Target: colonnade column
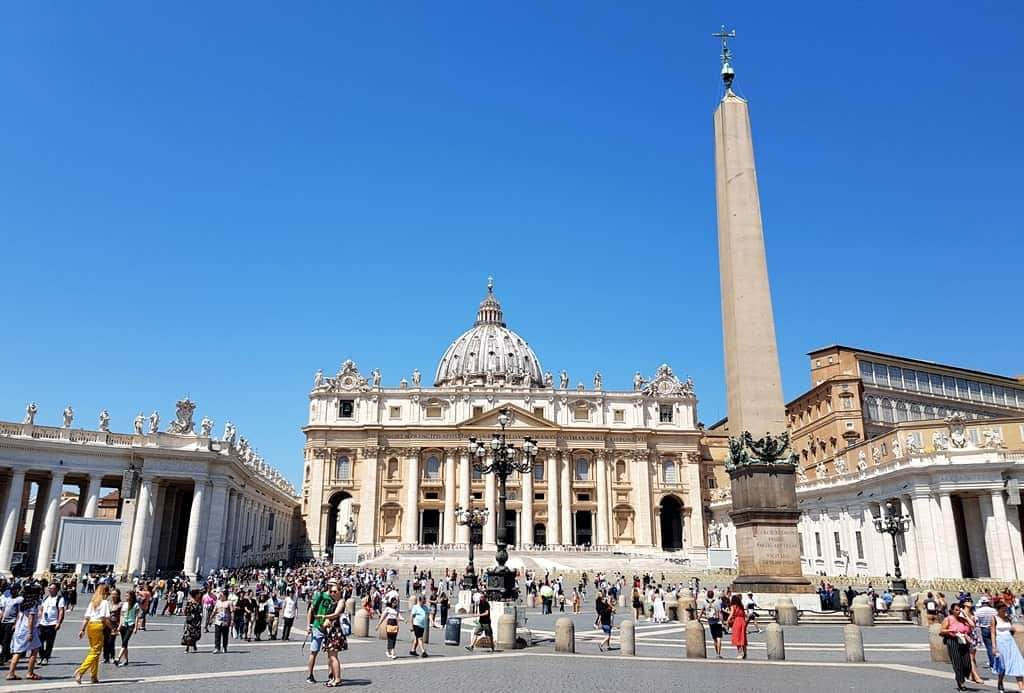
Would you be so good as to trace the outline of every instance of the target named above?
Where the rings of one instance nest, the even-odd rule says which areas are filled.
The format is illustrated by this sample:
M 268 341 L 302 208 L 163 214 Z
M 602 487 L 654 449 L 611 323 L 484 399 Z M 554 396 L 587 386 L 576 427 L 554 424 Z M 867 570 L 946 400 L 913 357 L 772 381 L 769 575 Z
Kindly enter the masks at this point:
M 418 543 L 419 515 L 419 449 L 415 448 L 409 451 L 407 462 L 407 475 L 406 482 L 407 494 L 405 507 L 403 511 L 403 529 L 402 538 L 404 543 Z
M 141 574 L 146 572 L 146 557 L 148 553 L 146 543 L 147 530 L 152 521 L 153 512 L 152 493 L 152 478 L 142 477 L 141 484 L 135 514 L 135 529 L 133 537 L 128 569 L 129 574 Z
M 234 509 L 236 496 L 233 489 L 228 488 L 226 492 L 225 531 L 222 565 L 217 567 L 233 567 L 234 563 L 234 535 L 236 526 Z
M 1010 547 L 1014 562 L 1015 573 L 1013 577 L 1018 580 L 1024 577 L 1024 542 L 1022 542 L 1022 538 L 1020 522 L 1020 516 L 1016 505 L 1011 505 L 1007 514 L 1007 519 Z
M 0 519 L 0 556 L 0 575 L 11 576 L 11 564 L 17 531 L 21 513 L 26 471 L 22 469 L 14 468 L 4 507 L 3 515 Z
M 467 452 L 461 452 L 459 463 L 459 505 L 464 509 L 470 508 L 471 490 L 471 472 L 469 456 Z M 471 532 L 469 527 L 465 525 L 458 525 L 458 543 L 465 544 L 469 544 L 471 537 Z
M 1007 516 L 1002 489 L 998 489 L 991 492 L 992 515 L 991 519 L 992 533 L 988 542 L 990 547 L 994 545 L 995 551 L 988 550 L 991 577 L 996 577 L 1004 579 L 1014 579 L 1017 572 L 1010 542 L 1007 520 Z M 993 562 L 994 555 L 999 557 Z
M 35 577 L 38 577 L 49 571 L 59 530 L 60 510 L 60 503 L 65 472 L 53 472 L 45 508 L 45 514 L 38 548 Z M 40 513 L 41 507 L 38 496 L 35 511 Z
M 520 535 L 517 542 L 520 547 L 533 543 L 534 538 L 533 533 L 534 516 L 533 504 L 534 500 L 533 481 L 533 466 L 529 470 L 521 474 L 520 484 L 521 498 L 521 514 L 517 527 Z
M 184 571 L 189 577 L 194 579 L 198 571 L 197 558 L 200 530 L 200 526 L 203 520 L 203 505 L 205 479 L 195 479 L 191 507 L 190 509 L 184 560 Z
M 445 451 L 444 496 L 444 508 L 443 533 L 442 544 L 455 544 L 456 473 L 455 451 L 450 449 Z
M 484 548 L 493 549 L 496 545 L 497 508 L 496 495 L 496 481 L 494 473 L 485 474 L 485 490 L 484 494 L 485 506 L 489 511 L 483 531 L 482 541 Z M 493 463 L 493 456 L 488 452 L 487 461 L 488 465 Z
M 225 537 L 227 532 L 228 493 L 227 482 L 223 479 L 217 479 L 212 482 L 212 491 L 209 499 L 208 528 L 203 567 L 206 572 L 220 568 L 226 565 L 226 558 L 227 554 Z
M 609 544 L 608 536 L 609 522 L 607 463 L 604 454 L 599 452 L 596 457 L 596 463 L 597 517 L 596 538 L 594 543 L 599 546 L 604 546 Z
M 644 452 L 637 452 L 634 457 L 635 484 L 636 494 L 634 498 L 634 506 L 637 512 L 636 529 L 636 541 L 639 546 L 653 546 L 652 527 L 652 504 L 650 470 L 648 454 Z
M 546 543 L 550 545 L 557 545 L 562 543 L 561 522 L 559 503 L 559 480 L 558 451 L 550 451 L 547 455 L 547 512 L 548 520 L 546 530 Z
M 356 529 L 357 533 L 356 540 L 359 545 L 372 547 L 377 542 L 377 525 L 378 513 L 377 496 L 378 480 L 382 451 L 377 448 L 370 448 L 365 450 L 363 455 L 360 484 L 360 506 L 358 520 Z M 291 541 L 286 535 L 285 541 L 286 545 Z
M 573 462 L 571 452 L 564 452 L 562 456 L 562 462 L 560 472 L 560 483 L 559 490 L 560 494 L 561 534 L 563 544 L 575 544 L 572 528 L 572 498 L 571 469 Z
M 949 543 L 945 564 L 941 566 L 941 574 L 945 577 L 962 578 L 962 571 L 959 550 L 959 543 L 957 539 L 956 524 L 952 506 L 952 499 L 950 493 L 942 492 L 939 497 L 940 508 L 943 533 L 935 535 L 945 537 L 945 541 L 940 543 Z

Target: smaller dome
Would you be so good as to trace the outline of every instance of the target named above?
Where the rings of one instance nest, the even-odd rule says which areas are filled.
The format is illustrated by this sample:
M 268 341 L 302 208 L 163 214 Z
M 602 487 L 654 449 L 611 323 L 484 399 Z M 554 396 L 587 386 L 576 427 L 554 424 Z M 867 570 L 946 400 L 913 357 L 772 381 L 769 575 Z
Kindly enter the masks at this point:
M 480 304 L 475 325 L 452 343 L 445 352 L 439 364 L 435 379 L 435 386 L 456 385 L 486 386 L 490 385 L 543 386 L 543 376 L 539 360 L 526 341 L 506 326 L 500 304 L 493 294 L 493 280 L 488 278 L 487 295 Z

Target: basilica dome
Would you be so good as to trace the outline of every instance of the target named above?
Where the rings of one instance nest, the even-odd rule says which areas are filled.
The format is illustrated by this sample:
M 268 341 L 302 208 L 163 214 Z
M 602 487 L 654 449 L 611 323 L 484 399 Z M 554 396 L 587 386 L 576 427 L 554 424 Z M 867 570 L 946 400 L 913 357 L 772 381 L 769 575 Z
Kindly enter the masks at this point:
M 543 387 L 543 377 L 540 361 L 525 340 L 506 326 L 500 305 L 493 295 L 493 282 L 489 279 L 487 296 L 480 304 L 475 325 L 452 343 L 445 352 L 439 364 L 435 379 L 435 386 L 467 385 L 475 386 L 498 385 L 530 387 Z

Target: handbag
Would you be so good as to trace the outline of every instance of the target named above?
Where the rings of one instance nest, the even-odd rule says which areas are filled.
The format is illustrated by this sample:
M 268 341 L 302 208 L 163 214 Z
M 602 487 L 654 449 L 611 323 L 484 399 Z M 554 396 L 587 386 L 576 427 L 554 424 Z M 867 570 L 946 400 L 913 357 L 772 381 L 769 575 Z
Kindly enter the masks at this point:
M 998 675 L 1005 675 L 1005 664 L 1001 655 L 997 654 L 993 656 L 992 669 L 991 667 L 992 672 Z
M 385 631 L 387 635 L 397 635 L 399 631 L 398 621 L 390 618 L 386 625 Z

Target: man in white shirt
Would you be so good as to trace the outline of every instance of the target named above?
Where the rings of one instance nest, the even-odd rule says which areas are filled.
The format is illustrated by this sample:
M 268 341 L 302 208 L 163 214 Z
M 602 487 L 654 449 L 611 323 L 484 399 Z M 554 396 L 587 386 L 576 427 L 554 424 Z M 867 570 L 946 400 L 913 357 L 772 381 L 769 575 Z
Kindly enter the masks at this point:
M 283 620 L 283 626 L 282 639 L 286 641 L 290 639 L 290 633 L 296 614 L 296 604 L 290 593 L 286 595 L 282 601 L 281 610 L 281 616 Z
M 46 665 L 51 657 L 56 635 L 64 621 L 66 604 L 64 598 L 60 594 L 57 582 L 51 582 L 48 587 L 46 595 L 40 604 L 39 636 L 41 643 L 39 665 Z
M 975 613 L 976 622 L 980 629 L 988 660 L 988 667 L 991 668 L 993 663 L 993 646 L 991 634 L 991 624 L 997 613 L 996 609 L 992 607 L 990 598 L 986 596 L 982 596 L 979 600 L 979 606 Z

